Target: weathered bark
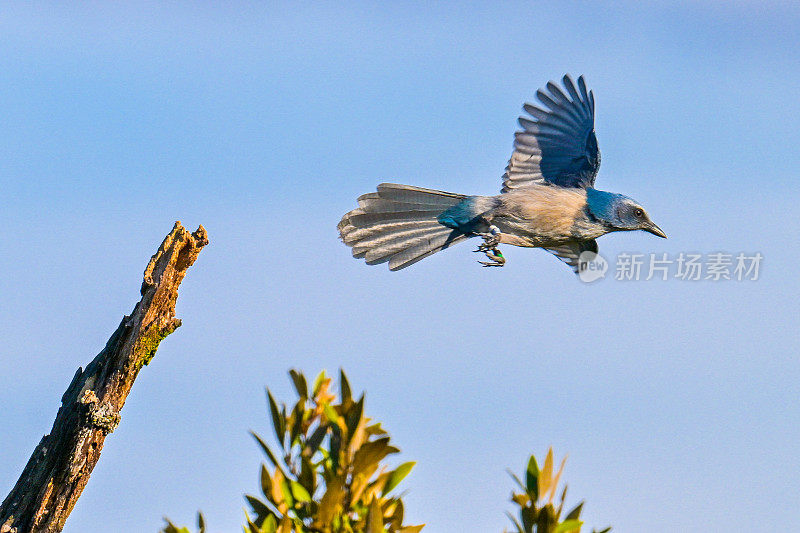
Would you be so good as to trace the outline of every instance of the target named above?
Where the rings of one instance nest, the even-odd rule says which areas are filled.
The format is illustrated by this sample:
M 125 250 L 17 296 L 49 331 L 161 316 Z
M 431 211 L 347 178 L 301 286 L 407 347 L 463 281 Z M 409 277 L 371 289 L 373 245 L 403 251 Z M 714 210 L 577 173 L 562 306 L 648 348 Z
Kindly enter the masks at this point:
M 118 425 L 122 408 L 140 369 L 152 359 L 161 340 L 182 324 L 175 316 L 177 290 L 187 270 L 195 261 L 200 251 L 208 242 L 206 231 L 201 225 L 195 233 L 188 232 L 177 222 L 145 269 L 140 299 L 130 316 L 125 316 L 105 347 L 84 370 L 79 368 L 63 396 L 61 405 L 50 433 L 41 439 L 13 489 L 0 506 L 0 533 L 57 532 L 62 530 L 66 520 L 85 486 L 98 459 L 106 437 Z

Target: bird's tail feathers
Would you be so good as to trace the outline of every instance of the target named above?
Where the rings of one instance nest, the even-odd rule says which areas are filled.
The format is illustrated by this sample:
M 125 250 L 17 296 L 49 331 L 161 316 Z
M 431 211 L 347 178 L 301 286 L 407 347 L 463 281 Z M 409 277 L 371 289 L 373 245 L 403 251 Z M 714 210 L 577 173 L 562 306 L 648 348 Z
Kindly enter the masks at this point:
M 440 214 L 463 200 L 467 196 L 458 194 L 398 184 L 380 184 L 375 193 L 368 193 L 358 198 L 359 207 L 344 215 L 337 228 L 344 243 L 352 247 L 353 257 L 364 258 L 369 265 L 388 262 L 390 270 L 398 270 L 411 265 L 432 254 L 467 238 L 465 234 L 442 225 L 436 220 Z

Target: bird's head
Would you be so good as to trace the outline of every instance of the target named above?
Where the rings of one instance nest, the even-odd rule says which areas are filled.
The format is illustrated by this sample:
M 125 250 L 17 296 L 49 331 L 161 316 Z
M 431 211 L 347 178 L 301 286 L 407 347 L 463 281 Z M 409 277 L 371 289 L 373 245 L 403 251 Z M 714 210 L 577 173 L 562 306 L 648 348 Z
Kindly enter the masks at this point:
M 591 213 L 605 224 L 618 231 L 624 231 L 643 230 L 666 239 L 666 234 L 652 221 L 644 208 L 637 202 L 631 198 L 620 194 L 610 193 L 593 189 L 587 189 L 587 206 Z

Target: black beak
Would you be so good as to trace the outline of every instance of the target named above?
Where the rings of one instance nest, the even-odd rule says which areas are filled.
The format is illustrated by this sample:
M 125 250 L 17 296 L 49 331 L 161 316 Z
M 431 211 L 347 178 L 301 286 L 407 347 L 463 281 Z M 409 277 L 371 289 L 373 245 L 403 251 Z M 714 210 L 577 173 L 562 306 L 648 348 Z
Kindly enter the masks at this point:
M 649 221 L 646 226 L 641 229 L 659 237 L 663 238 L 667 238 L 667 235 L 655 224 Z

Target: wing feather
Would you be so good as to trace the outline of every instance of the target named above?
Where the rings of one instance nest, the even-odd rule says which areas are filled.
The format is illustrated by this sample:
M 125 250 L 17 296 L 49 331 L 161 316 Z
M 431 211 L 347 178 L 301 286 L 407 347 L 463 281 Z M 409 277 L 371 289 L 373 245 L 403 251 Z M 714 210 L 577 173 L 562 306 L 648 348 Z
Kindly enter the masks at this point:
M 600 156 L 594 131 L 594 117 L 595 105 L 593 92 L 587 90 L 583 76 L 578 78 L 577 86 L 568 74 L 562 78 L 563 88 L 551 81 L 545 88 L 537 91 L 537 97 L 542 107 L 526 103 L 523 108 L 533 119 L 523 116 L 518 119 L 523 130 L 515 134 L 514 150 L 503 177 L 503 192 L 534 184 L 546 184 L 567 187 L 592 187 L 600 164 Z

